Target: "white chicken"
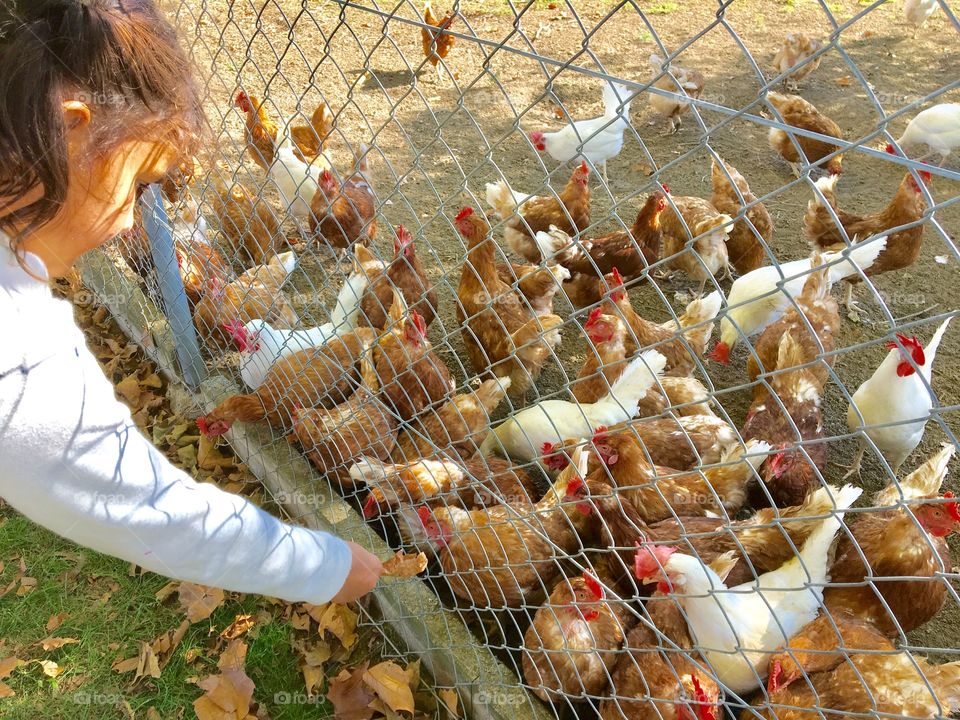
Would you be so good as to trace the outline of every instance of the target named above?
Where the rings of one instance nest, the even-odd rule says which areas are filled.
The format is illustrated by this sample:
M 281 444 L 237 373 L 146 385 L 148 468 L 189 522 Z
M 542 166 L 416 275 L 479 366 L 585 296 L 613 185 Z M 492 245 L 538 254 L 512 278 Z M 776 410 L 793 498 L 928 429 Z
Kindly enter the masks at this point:
M 385 263 L 376 257 L 365 247 L 358 245 L 355 250 L 356 254 L 353 271 L 344 284 L 330 313 L 330 321 L 318 327 L 294 330 L 276 329 L 263 320 L 254 320 L 245 324 L 235 323 L 225 328 L 232 336 L 240 352 L 240 375 L 245 385 L 252 390 L 259 388 L 270 369 L 279 359 L 300 351 L 324 344 L 334 337 L 345 335 L 356 329 L 361 299 L 371 277 L 385 268 Z
M 573 122 L 559 131 L 548 133 L 533 131 L 528 134 L 530 141 L 539 152 L 546 152 L 557 161 L 562 163 L 580 157 L 585 158 L 596 167 L 601 167 L 606 181 L 606 162 L 619 154 L 624 144 L 623 133 L 630 125 L 629 117 L 632 94 L 626 86 L 605 82 L 602 93 L 604 115 L 595 118 Z
M 904 19 L 915 28 L 913 36 L 915 38 L 927 21 L 939 7 L 939 0 L 905 0 L 903 8 Z
M 896 143 L 908 152 L 912 146 L 927 145 L 928 153 L 915 159 L 921 161 L 934 154 L 940 155 L 941 166 L 954 149 L 960 147 L 960 103 L 942 103 L 920 112 L 911 120 L 903 134 Z M 894 153 L 893 145 L 887 145 L 887 152 Z
M 917 338 L 898 334 L 900 346 L 892 341 L 888 344 L 891 350 L 872 376 L 860 386 L 852 398 L 847 415 L 848 427 L 852 432 L 863 431 L 887 459 L 896 475 L 900 466 L 920 443 L 933 403 L 930 391 L 931 373 L 937 350 L 952 317 L 948 317 L 938 328 L 925 349 Z M 860 435 L 858 453 L 848 474 L 858 473 L 867 444 Z M 909 352 L 912 362 L 904 357 L 903 350 Z
M 712 351 L 707 355 L 710 359 L 724 364 L 728 363 L 730 352 L 740 339 L 752 336 L 778 320 L 790 305 L 790 301 L 801 292 L 811 268 L 811 258 L 807 258 L 778 265 L 761 267 L 738 278 L 733 284 L 727 298 L 728 311 L 720 322 L 720 339 Z M 850 249 L 821 255 L 823 264 L 833 263 L 829 269 L 829 280 L 830 284 L 857 273 L 857 268 L 868 269 L 886 246 L 887 236 L 881 236 L 870 240 L 860 242 Z
M 694 642 L 722 684 L 741 695 L 759 688 L 766 677 L 770 653 L 783 646 L 808 623 L 816 618 L 822 606 L 823 587 L 829 579 L 828 570 L 829 551 L 846 509 L 861 495 L 862 489 L 847 485 L 835 494 L 836 508 L 807 539 L 798 555 L 775 570 L 760 575 L 757 580 L 728 589 L 717 572 L 697 558 L 677 552 L 675 547 L 640 545 L 637 550 L 634 572 L 641 582 L 658 582 L 658 590 L 665 593 L 676 591 L 675 600 L 683 609 Z
M 323 164 L 317 165 L 309 164 L 300 159 L 290 136 L 286 134 L 283 141 L 276 150 L 275 157 L 268 171 L 268 177 L 275 185 L 283 203 L 289 212 L 302 221 L 307 221 L 311 215 L 311 203 L 319 188 L 318 178 L 324 168 Z
M 566 439 L 590 437 L 599 426 L 612 426 L 635 417 L 638 411 L 637 404 L 656 383 L 666 364 L 665 356 L 654 350 L 646 350 L 628 364 L 619 378 L 612 386 L 609 393 L 595 403 L 583 404 L 562 400 L 546 400 L 522 410 L 492 430 L 481 445 L 480 452 L 484 456 L 499 451 L 507 457 L 517 461 L 530 462 L 540 457 L 544 443 L 558 443 Z

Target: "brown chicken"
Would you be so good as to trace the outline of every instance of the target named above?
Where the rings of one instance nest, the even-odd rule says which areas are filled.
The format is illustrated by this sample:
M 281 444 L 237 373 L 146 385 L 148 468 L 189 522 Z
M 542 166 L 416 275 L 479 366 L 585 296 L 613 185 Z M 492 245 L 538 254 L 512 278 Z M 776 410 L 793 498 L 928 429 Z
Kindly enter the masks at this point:
M 653 53 L 648 60 L 653 69 L 656 79 L 651 85 L 656 88 L 696 99 L 700 97 L 704 89 L 705 79 L 701 71 L 686 68 L 671 64 L 664 68 L 664 60 Z M 650 104 L 653 109 L 670 121 L 670 134 L 678 131 L 682 125 L 682 117 L 690 108 L 690 104 L 678 99 L 650 92 Z
M 325 169 L 320 173 L 317 190 L 312 201 L 310 222 L 311 230 L 318 240 L 332 248 L 343 250 L 348 249 L 356 243 L 367 245 L 376 237 L 377 226 L 376 213 L 376 199 L 367 170 L 366 158 L 361 158 L 356 173 L 340 184 L 331 170 Z
M 181 200 L 185 191 L 196 183 L 197 179 L 204 175 L 204 170 L 198 157 L 192 157 L 179 162 L 160 182 L 161 189 L 165 197 L 172 203 L 176 203 Z
M 892 483 L 875 498 L 874 505 L 883 509 L 858 514 L 848 524 L 853 541 L 845 534 L 841 535 L 831 573 L 831 582 L 857 584 L 849 587 L 827 587 L 824 594 L 825 605 L 831 612 L 848 611 L 875 624 L 881 631 L 892 637 L 898 637 L 901 632 L 908 633 L 933 619 L 943 607 L 950 593 L 948 580 L 935 574 L 950 573 L 953 565 L 946 539 L 951 533 L 960 533 L 960 506 L 949 492 L 940 495 L 940 489 L 950 460 L 955 450 L 953 445 L 946 446 L 900 483 Z M 861 557 L 861 553 L 869 564 L 869 572 Z M 901 493 L 908 505 L 901 504 Z
M 723 449 L 719 458 L 708 457 L 689 472 L 651 464 L 647 457 L 647 449 L 631 431 L 625 431 L 611 435 L 601 431 L 593 437 L 591 459 L 587 479 L 610 483 L 617 488 L 622 497 L 631 502 L 645 523 L 654 523 L 677 516 L 690 517 L 727 514 L 732 516 L 745 504 L 747 483 L 754 478 L 755 469 L 764 461 L 763 453 L 769 449 L 768 444 L 758 441 L 749 441 L 746 446 L 730 445 Z
M 635 447 L 655 465 L 682 470 L 692 470 L 701 464 L 716 464 L 740 442 L 736 431 L 724 421 L 712 415 L 681 416 L 678 420 L 667 418 L 636 421 L 597 430 L 610 450 L 616 452 L 622 443 L 625 447 Z M 585 444 L 579 440 L 569 440 L 555 446 L 551 444 L 544 448 L 545 463 L 552 471 L 565 468 L 575 447 Z
M 666 260 L 666 267 L 682 271 L 692 279 L 700 281 L 698 294 L 702 294 L 707 281 L 722 272 L 729 274 L 729 262 L 727 244 L 733 221 L 731 216 L 719 212 L 709 201 L 696 197 L 670 195 L 674 206 L 666 208 L 661 217 L 663 240 L 661 247 L 660 258 Z M 693 244 L 688 247 L 688 243 L 695 238 Z
M 727 237 L 727 251 L 729 262 L 739 274 L 743 275 L 763 265 L 768 257 L 763 246 L 770 247 L 774 229 L 773 220 L 765 207 L 751 191 L 746 179 L 731 165 L 721 160 L 722 167 L 713 159 L 712 166 L 712 195 L 710 201 L 718 212 L 737 218 Z
M 789 649 L 771 656 L 768 686 L 768 706 L 755 702 L 761 716 L 773 720 L 812 720 L 826 716 L 881 714 L 885 717 L 936 718 L 945 717 L 960 710 L 960 661 L 933 666 L 927 659 L 897 648 L 866 621 L 841 614 L 832 616 L 822 615 L 803 628 L 788 644 Z M 750 709 L 740 715 L 745 720 L 756 716 Z
M 756 342 L 747 362 L 747 371 L 751 382 L 756 381 L 761 373 L 771 371 L 777 368 L 782 338 L 788 333 L 800 345 L 805 363 L 814 363 L 808 367 L 816 379 L 816 386 L 821 395 L 829 377 L 829 368 L 833 367 L 835 361 L 836 339 L 835 334 L 840 328 L 840 319 L 838 305 L 830 293 L 829 268 L 820 268 L 823 259 L 815 252 L 811 259 L 811 267 L 816 269 L 806 279 L 801 293 L 794 300 L 780 319 L 765 329 Z M 754 398 L 767 396 L 767 389 L 762 384 L 754 387 Z
M 549 232 L 552 225 L 567 235 L 574 235 L 588 227 L 590 223 L 590 204 L 589 169 L 584 160 L 574 170 L 568 182 L 557 196 L 551 195 L 542 197 L 531 196 L 521 200 L 504 182 L 487 185 L 487 200 L 504 222 L 504 237 L 512 250 L 532 263 L 541 263 L 544 255 L 535 239 L 538 232 Z
M 424 320 L 416 310 L 408 310 L 399 291 L 394 291 L 394 300 L 390 316 L 392 323 L 390 330 L 379 340 L 375 363 L 376 372 L 381 384 L 381 397 L 388 406 L 393 408 L 401 421 L 408 421 L 429 407 L 445 400 L 455 387 L 445 363 L 433 352 Z
M 407 462 L 387 465 L 372 458 L 362 458 L 349 470 L 353 482 L 365 482 L 370 491 L 363 507 L 364 518 L 371 519 L 390 508 L 426 503 L 439 506 L 454 504 L 470 510 L 507 504 L 517 510 L 532 509 L 536 495 L 535 485 L 528 473 L 499 458 L 483 458 L 455 461 L 440 458 L 426 459 L 412 459 Z
M 204 435 L 211 437 L 224 435 L 235 422 L 252 422 L 266 419 L 272 427 L 287 432 L 293 428 L 294 412 L 307 408 L 323 407 L 331 409 L 345 402 L 354 394 L 358 377 L 357 366 L 376 340 L 375 332 L 364 328 L 343 336 L 333 338 L 326 344 L 283 357 L 276 361 L 255 393 L 233 396 L 225 400 L 205 416 L 196 419 L 198 426 Z
M 387 408 L 376 396 L 375 392 L 362 385 L 354 393 L 348 401 L 329 410 L 319 408 L 293 409 L 293 434 L 309 459 L 321 473 L 335 477 L 342 482 L 349 482 L 351 476 L 349 470 L 352 463 L 363 457 L 387 459 L 393 449 L 396 433 L 396 422 Z
M 647 320 L 635 312 L 623 287 L 623 280 L 616 267 L 613 272 L 613 282 L 610 298 L 618 307 L 631 332 L 628 338 L 628 353 L 632 354 L 637 350 L 652 347 L 665 356 L 667 360 L 665 376 L 690 376 L 695 369 L 696 362 L 687 349 L 688 345 L 697 356 L 702 356 L 713 330 L 713 320 L 720 310 L 722 298 L 718 291 L 692 301 L 679 319 L 679 328 L 675 320 L 659 324 Z
M 561 288 L 561 284 L 570 278 L 570 272 L 555 262 L 547 261 L 547 267 L 513 263 L 509 264 L 497 262 L 496 266 L 499 279 L 506 285 L 516 288 L 527 301 L 534 312 L 539 316 L 554 314 L 554 297 Z
M 848 244 L 844 237 L 844 232 L 851 243 L 866 240 L 878 234 L 886 234 L 889 229 L 919 221 L 928 208 L 920 187 L 908 171 L 904 177 L 892 201 L 881 211 L 867 215 L 857 215 L 846 212 L 838 206 L 835 193 L 837 177 L 823 178 L 817 181 L 817 186 L 831 207 L 826 208 L 817 197 L 809 201 L 803 224 L 805 237 L 816 248 L 823 250 L 836 250 L 845 248 Z M 919 258 L 923 240 L 924 224 L 887 235 L 887 244 L 877 258 L 864 272 L 868 277 L 909 267 Z M 861 281 L 859 272 L 848 277 L 846 304 L 852 306 L 852 285 Z M 922 180 L 929 185 L 933 176 L 928 171 L 919 171 Z M 840 221 L 842 232 L 835 222 L 830 208 Z
M 226 326 L 237 323 L 244 324 L 252 320 L 262 319 L 276 328 L 292 329 L 300 322 L 297 314 L 284 295 L 281 286 L 296 265 L 296 258 L 292 252 L 271 257 L 267 264 L 251 268 L 234 280 L 224 285 L 216 277 L 208 282 L 208 288 L 194 308 L 194 323 L 201 341 L 208 347 L 227 350 L 233 347 L 233 335 L 225 330 Z M 181 272 L 184 272 L 185 260 L 181 260 Z
M 437 408 L 427 410 L 408 422 L 400 429 L 395 449 L 391 456 L 393 462 L 400 463 L 442 452 L 466 460 L 474 455 L 485 437 L 491 423 L 490 416 L 504 398 L 510 385 L 510 378 L 484 380 L 478 389 L 456 395 Z
M 534 383 L 545 363 L 561 339 L 556 328 L 564 321 L 557 315 L 537 316 L 513 289 L 499 279 L 494 260 L 494 241 L 486 221 L 467 206 L 456 217 L 455 226 L 468 244 L 467 260 L 463 265 L 458 292 L 457 318 L 462 328 L 463 339 L 474 373 L 483 374 L 490 372 L 500 377 L 509 377 L 511 381 L 509 393 L 513 396 L 523 396 Z
M 578 374 L 577 378 L 570 386 L 571 395 L 582 404 L 593 403 L 606 396 L 629 362 L 626 356 L 626 327 L 616 314 L 603 314 L 605 308 L 599 307 L 593 310 L 583 328 L 593 346 L 587 352 L 586 359 Z M 641 418 L 659 415 L 665 410 L 668 401 L 652 387 L 639 402 L 637 417 Z
M 394 257 L 386 271 L 372 278 L 364 292 L 360 305 L 361 315 L 359 319 L 360 324 L 382 330 L 386 327 L 391 306 L 394 301 L 394 290 L 399 290 L 406 304 L 412 309 L 417 311 L 429 328 L 436 316 L 437 297 L 417 255 L 412 235 L 404 226 L 397 226 L 394 244 Z
M 235 99 L 235 106 L 246 115 L 246 135 L 247 149 L 252 159 L 265 170 L 269 170 L 273 162 L 282 126 L 271 119 L 265 105 L 256 97 L 240 90 Z M 330 109 L 325 103 L 321 102 L 313 113 L 310 126 L 290 124 L 289 133 L 300 159 L 311 163 L 323 154 L 327 140 L 333 128 L 333 115 Z
M 541 249 L 549 256 L 555 256 L 557 261 L 571 273 L 571 282 L 574 287 L 583 284 L 582 275 L 595 278 L 610 273 L 615 267 L 627 281 L 641 276 L 659 258 L 662 235 L 661 216 L 667 206 L 666 193 L 670 190 L 664 187 L 664 192 L 657 192 L 649 196 L 640 210 L 630 231 L 618 231 L 605 236 L 582 240 L 571 244 L 569 235 L 556 229 L 546 233 L 550 241 L 545 240 Z M 573 293 L 580 303 L 584 299 L 595 302 L 601 298 L 598 291 L 593 299 L 582 293 Z
M 228 190 L 222 189 L 210 194 L 210 199 L 213 210 L 218 219 L 220 229 L 235 255 L 240 257 L 242 263 L 247 267 L 258 265 L 268 262 L 270 258 L 283 250 L 287 244 L 279 223 L 270 205 L 262 197 L 256 198 L 238 179 Z
M 423 21 L 434 29 L 421 28 L 421 38 L 423 53 L 427 61 L 436 69 L 438 78 L 440 77 L 440 61 L 445 59 L 455 44 L 456 37 L 443 31 L 448 30 L 456 18 L 456 14 L 452 11 L 441 18 L 435 13 L 431 1 L 427 0 L 423 9 Z
M 841 149 L 838 145 L 825 141 L 787 132 L 778 128 L 771 128 L 768 134 L 768 139 L 771 147 L 790 164 L 796 177 L 800 176 L 800 164 L 804 162 L 814 165 L 828 156 L 833 155 L 822 167 L 832 175 L 840 174 L 842 170 L 842 154 L 832 155 Z M 808 131 L 842 140 L 843 134 L 839 126 L 831 119 L 822 113 L 813 105 L 799 96 L 768 92 L 766 97 L 783 119 L 784 124 Z M 795 142 L 806 156 L 806 160 L 798 153 Z
M 600 695 L 606 689 L 625 634 L 634 620 L 621 599 L 612 597 L 595 576 L 588 571 L 577 577 L 560 579 L 544 605 L 539 608 L 525 634 L 521 654 L 524 677 L 537 696 L 547 702 L 561 700 L 585 700 L 590 696 Z M 605 585 L 611 585 L 610 581 L 601 575 Z
M 612 673 L 609 697 L 601 702 L 599 712 L 601 720 L 718 720 L 719 687 L 700 664 L 702 660 L 694 649 L 682 614 L 673 600 L 655 596 L 646 605 L 652 624 L 673 643 L 664 642 L 653 628 L 641 622 L 630 631 Z M 677 639 L 664 629 L 675 625 Z
M 778 510 L 766 507 L 743 520 L 731 521 L 713 517 L 683 517 L 647 524 L 631 502 L 616 493 L 608 483 L 592 479 L 588 483 L 589 501 L 602 521 L 603 542 L 619 555 L 625 567 L 633 567 L 636 543 L 644 538 L 651 542 L 681 544 L 692 547 L 695 555 L 708 565 L 724 556 L 734 563 L 725 581 L 729 588 L 756 579 L 757 575 L 777 569 L 796 556 L 795 548 L 802 546 L 808 536 L 822 524 L 824 516 L 835 510 L 835 488 L 822 488 L 809 496 L 803 505 Z
M 799 81 L 806 77 L 813 72 L 820 66 L 823 55 L 816 55 L 823 47 L 823 43 L 820 39 L 811 37 L 804 32 L 788 32 L 783 44 L 773 59 L 772 64 L 775 76 L 786 73 L 781 83 L 787 88 L 796 91 Z
M 583 496 L 586 490 L 582 478 L 572 470 L 561 475 L 532 511 L 518 511 L 507 504 L 470 512 L 454 506 L 432 508 L 420 507 L 407 523 L 416 541 L 428 543 L 438 551 L 443 574 L 455 594 L 477 608 L 516 608 L 540 601 L 560 571 L 556 554 L 573 552 L 580 545 L 579 534 L 593 525 L 589 503 L 584 507 Z
M 753 484 L 749 497 L 751 505 L 759 507 L 772 502 L 777 508 L 801 504 L 809 493 L 822 485 L 821 477 L 826 466 L 827 454 L 822 415 L 822 386 L 812 367 L 800 367 L 811 360 L 802 345 L 794 339 L 792 330 L 782 334 L 775 374 L 767 380 L 772 392 L 758 393 L 750 407 L 741 434 L 744 440 L 761 439 L 770 443 L 775 449 L 759 471 L 762 484 Z

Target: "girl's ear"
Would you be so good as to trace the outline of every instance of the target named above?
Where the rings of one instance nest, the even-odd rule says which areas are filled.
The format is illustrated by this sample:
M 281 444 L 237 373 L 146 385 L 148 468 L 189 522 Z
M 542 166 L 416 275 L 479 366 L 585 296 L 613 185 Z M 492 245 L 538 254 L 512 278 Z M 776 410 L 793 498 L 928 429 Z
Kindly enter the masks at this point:
M 74 100 L 67 100 L 62 102 L 62 107 L 64 114 L 65 126 L 68 131 L 72 131 L 84 129 L 89 126 L 91 119 L 91 112 L 89 107 L 86 103 Z

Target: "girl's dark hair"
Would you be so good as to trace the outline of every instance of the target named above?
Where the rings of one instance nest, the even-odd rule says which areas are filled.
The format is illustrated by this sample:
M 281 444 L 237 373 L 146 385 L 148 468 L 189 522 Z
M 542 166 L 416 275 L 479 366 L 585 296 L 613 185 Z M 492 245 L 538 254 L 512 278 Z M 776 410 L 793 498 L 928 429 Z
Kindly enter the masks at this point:
M 94 152 L 106 154 L 131 138 L 169 142 L 184 158 L 194 153 L 205 124 L 190 63 L 178 43 L 175 31 L 151 0 L 0 0 L 0 231 L 26 227 L 25 233 L 51 220 L 65 202 L 68 183 L 67 142 L 61 103 L 65 100 L 82 100 L 93 108 L 91 129 Z M 40 185 L 44 195 L 37 201 L 4 215 L 4 211 Z

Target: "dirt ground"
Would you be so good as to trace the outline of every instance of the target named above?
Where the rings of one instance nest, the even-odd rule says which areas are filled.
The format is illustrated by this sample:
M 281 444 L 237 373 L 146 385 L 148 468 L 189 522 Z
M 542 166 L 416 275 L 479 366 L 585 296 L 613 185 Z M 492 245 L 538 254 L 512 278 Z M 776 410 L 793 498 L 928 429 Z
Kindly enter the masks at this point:
M 732 2 L 720 21 L 714 4 L 695 2 L 641 2 L 642 16 L 633 4 L 593 0 L 568 5 L 537 0 L 528 6 L 497 0 L 461 3 L 455 30 L 475 39 L 461 39 L 449 57 L 443 83 L 428 65 L 418 80 L 410 73 L 422 64 L 419 30 L 402 20 L 419 18 L 414 6 L 401 2 L 392 18 L 383 18 L 374 4 L 302 3 L 298 1 L 214 3 L 186 0 L 169 4 L 207 82 L 208 110 L 220 150 L 209 159 L 226 178 L 234 174 L 251 186 L 263 183 L 263 172 L 243 156 L 243 119 L 230 102 L 238 88 L 271 99 L 277 116 L 308 115 L 323 96 L 337 115 L 335 161 L 343 168 L 352 162 L 348 145 L 369 144 L 384 223 L 403 223 L 415 233 L 419 254 L 438 290 L 441 308 L 430 337 L 459 379 L 470 378 L 455 318 L 455 294 L 465 250 L 450 221 L 463 203 L 483 207 L 484 183 L 504 176 L 516 190 L 541 192 L 546 178 L 559 190 L 571 170 L 535 154 L 516 128 L 558 130 L 557 101 L 577 120 L 600 113 L 600 82 L 573 69 L 603 70 L 630 81 L 643 82 L 649 77 L 648 54 L 686 46 L 676 63 L 700 69 L 708 79 L 703 99 L 737 110 L 755 101 L 761 82 L 741 43 L 764 73 L 785 32 L 796 29 L 824 38 L 867 6 L 846 0 L 831 3 L 832 21 L 814 0 Z M 801 84 L 801 94 L 837 121 L 849 140 L 873 133 L 880 117 L 850 67 L 858 67 L 887 113 L 954 81 L 960 62 L 956 31 L 940 11 L 915 40 L 901 17 L 901 3 L 885 3 L 845 28 L 817 71 Z M 670 137 L 641 94 L 632 103 L 633 128 L 622 153 L 609 163 L 609 192 L 595 179 L 591 235 L 614 229 L 613 211 L 630 223 L 638 203 L 651 187 L 651 167 L 676 195 L 709 196 L 710 158 L 697 120 L 688 114 L 683 130 Z M 807 255 L 800 222 L 811 192 L 769 148 L 764 126 L 704 111 L 710 147 L 743 172 L 757 196 L 771 195 L 765 202 L 777 225 L 772 250 L 784 262 Z M 894 319 L 909 318 L 910 332 L 928 340 L 937 324 L 927 319 L 957 309 L 957 251 L 949 238 L 960 221 L 960 204 L 939 210 L 927 228 L 921 260 L 908 269 L 874 281 Z M 858 293 L 865 311 L 862 322 L 843 322 L 839 347 L 869 346 L 842 353 L 835 372 L 852 393 L 880 363 L 891 328 L 876 298 L 863 288 Z M 933 381 L 942 410 L 905 470 L 911 470 L 956 430 L 960 399 L 960 327 L 952 327 L 941 346 Z M 841 206 L 858 213 L 885 206 L 903 175 L 897 165 L 849 152 L 838 189 Z M 341 278 L 326 249 L 305 256 L 294 281 L 293 301 L 304 314 L 322 323 Z M 572 317 L 555 363 L 544 371 L 537 388 L 541 396 L 560 395 L 585 356 L 586 344 Z M 727 368 L 708 367 L 718 401 L 739 428 L 749 403 L 742 349 Z M 693 284 L 682 279 L 633 291 L 634 305 L 646 317 L 662 320 L 681 310 Z M 917 647 L 936 650 L 960 645 L 960 606 L 954 599 L 936 620 L 910 638 Z M 828 436 L 846 434 L 846 399 L 838 386 L 829 386 L 824 411 Z M 838 483 L 854 451 L 852 441 L 832 442 L 829 479 Z M 868 492 L 885 484 L 877 459 L 867 458 L 862 480 Z M 957 198 L 958 183 L 935 178 L 931 190 L 938 203 Z M 387 258 L 392 253 L 391 234 L 384 226 L 375 247 Z M 892 122 L 892 133 L 900 135 L 906 120 Z M 554 99 L 544 92 L 551 77 Z M 558 313 L 571 314 L 561 300 Z M 867 144 L 879 149 L 884 137 Z M 551 62 L 529 58 L 535 52 Z

